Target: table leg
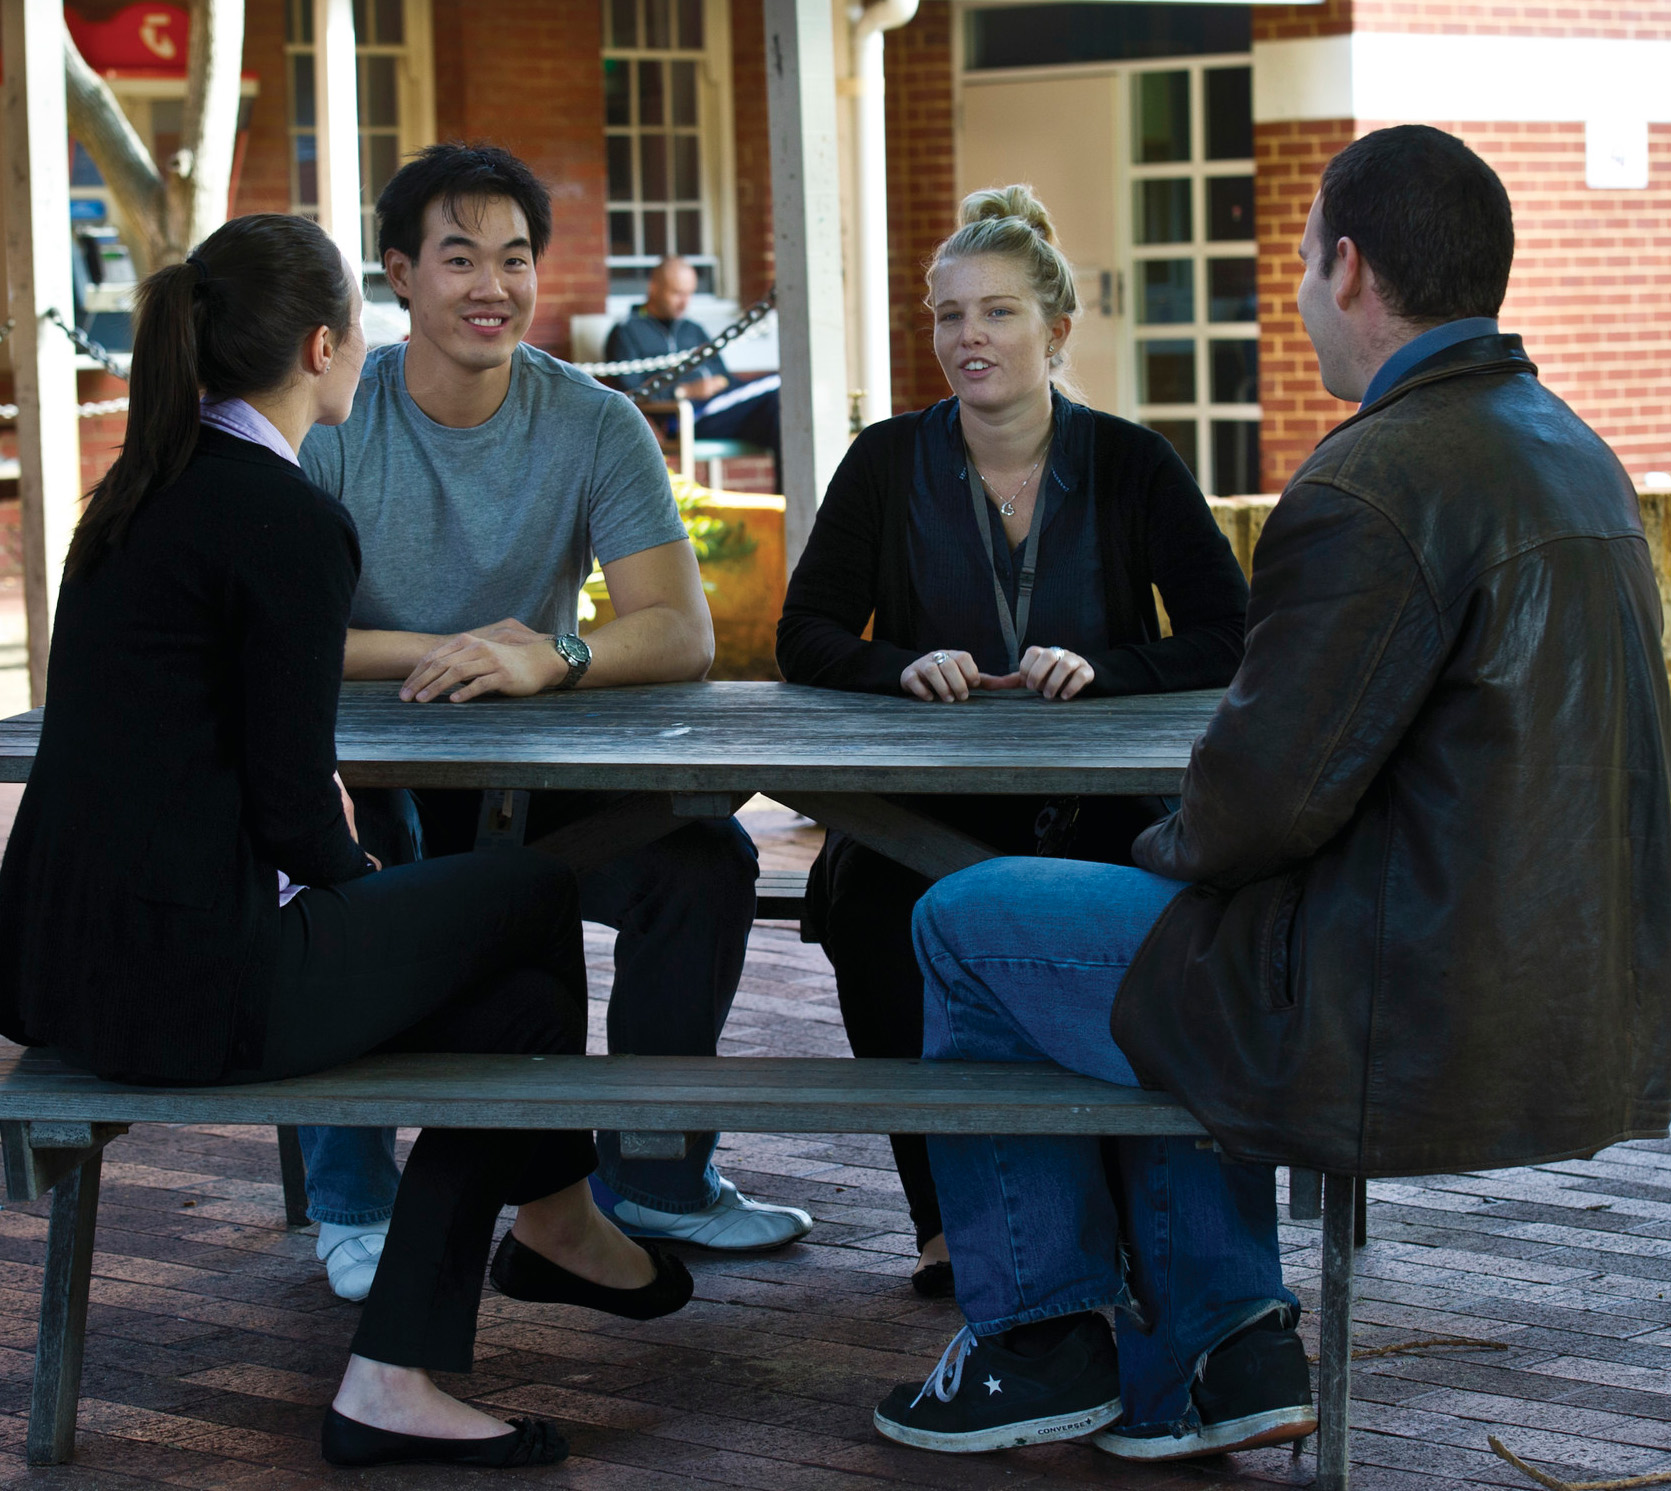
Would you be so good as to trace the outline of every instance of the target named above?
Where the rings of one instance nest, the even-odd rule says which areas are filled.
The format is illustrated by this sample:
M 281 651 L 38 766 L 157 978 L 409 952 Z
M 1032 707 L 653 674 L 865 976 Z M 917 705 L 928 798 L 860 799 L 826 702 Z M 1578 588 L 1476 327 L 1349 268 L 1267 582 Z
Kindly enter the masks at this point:
M 1354 1272 L 1354 1242 L 1357 1184 L 1354 1176 L 1330 1173 L 1324 1176 L 1324 1202 L 1322 1304 L 1319 1338 L 1319 1420 L 1317 1478 L 1317 1491 L 1349 1491 L 1349 1430 Z
M 772 793 L 773 799 L 794 811 L 853 838 L 902 865 L 935 880 L 995 857 L 1000 853 L 979 840 L 900 803 L 878 794 L 810 792 Z
M 67 1464 L 73 1454 L 102 1160 L 100 1149 L 55 1185 L 42 1284 L 40 1318 L 26 1451 L 29 1465 Z

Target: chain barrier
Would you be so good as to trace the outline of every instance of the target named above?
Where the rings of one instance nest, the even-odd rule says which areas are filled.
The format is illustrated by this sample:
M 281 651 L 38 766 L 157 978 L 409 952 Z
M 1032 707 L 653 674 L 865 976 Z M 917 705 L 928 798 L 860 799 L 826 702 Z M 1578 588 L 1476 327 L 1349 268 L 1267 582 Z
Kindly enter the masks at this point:
M 58 326 L 78 349 L 100 365 L 108 372 L 124 382 L 129 381 L 127 372 L 109 351 L 79 328 L 66 321 L 56 307 L 49 307 L 44 313 L 44 318 Z
M 652 370 L 655 374 L 636 389 L 627 391 L 630 398 L 637 403 L 645 402 L 664 389 L 677 383 L 682 372 L 706 361 L 731 342 L 736 340 L 765 317 L 776 305 L 776 289 L 774 285 L 764 297 L 754 303 L 734 322 L 697 347 L 681 352 L 627 362 L 573 364 L 578 370 L 597 377 L 624 376 Z

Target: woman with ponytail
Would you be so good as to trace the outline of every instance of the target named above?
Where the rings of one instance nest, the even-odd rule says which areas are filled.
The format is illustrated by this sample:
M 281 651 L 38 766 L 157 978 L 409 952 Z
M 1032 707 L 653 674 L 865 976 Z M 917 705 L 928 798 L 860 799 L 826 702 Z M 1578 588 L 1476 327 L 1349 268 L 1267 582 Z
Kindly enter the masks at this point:
M 354 526 L 342 507 L 302 476 L 295 454 L 310 426 L 348 418 L 365 350 L 355 276 L 328 236 L 303 218 L 258 214 L 234 220 L 140 287 L 127 438 L 74 535 L 58 604 L 40 746 L 0 871 L 0 1032 L 26 1045 L 46 1045 L 104 1078 L 141 1083 L 241 1083 L 302 1075 L 372 1051 L 569 1052 L 584 1050 L 586 988 L 575 886 L 562 864 L 533 852 L 445 858 L 384 871 L 356 842 L 352 803 L 335 775 L 334 728 L 349 608 L 360 565 Z M 683 1266 L 627 1239 L 593 1207 L 586 1179 L 596 1162 L 590 1134 L 424 1129 L 414 1145 L 342 1385 L 324 1426 L 324 1455 L 337 1465 L 430 1462 L 491 1466 L 555 1462 L 567 1446 L 547 1420 L 497 1421 L 439 1391 L 431 1371 L 470 1372 L 482 1274 L 501 1206 L 521 1208 L 492 1265 L 495 1285 L 515 1298 L 573 1303 L 642 1319 L 680 1308 L 692 1289 Z
M 1225 686 L 1240 662 L 1248 586 L 1188 469 L 1161 435 L 1075 402 L 1065 376 L 1070 334 L 1079 309 L 1071 267 L 1058 246 L 1047 211 L 1024 184 L 966 197 L 958 230 L 940 245 L 926 274 L 935 350 L 953 397 L 863 430 L 835 474 L 789 588 L 778 632 L 777 659 L 787 681 L 956 704 L 986 691 L 1027 690 L 1070 709 L 1072 699 Z M 807 928 L 821 940 L 834 967 L 845 1026 L 855 1056 L 921 1056 L 923 982 L 911 944 L 911 914 L 929 881 L 842 834 L 831 832 L 809 879 Z M 1128 864 L 1131 840 L 1162 811 L 1156 798 L 918 797 L 913 806 L 1010 854 L 1043 854 Z M 923 1295 L 949 1295 L 955 1287 L 924 1138 L 907 1135 L 891 1140 L 921 1250 L 913 1283 Z M 1163 637 L 1154 597 L 1158 587 L 1172 631 Z

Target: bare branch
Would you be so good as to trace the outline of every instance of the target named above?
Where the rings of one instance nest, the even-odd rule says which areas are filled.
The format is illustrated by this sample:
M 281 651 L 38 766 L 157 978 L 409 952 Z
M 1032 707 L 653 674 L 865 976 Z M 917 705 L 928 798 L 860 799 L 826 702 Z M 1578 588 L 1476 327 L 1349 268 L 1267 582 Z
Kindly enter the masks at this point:
M 188 72 L 182 120 L 181 150 L 169 166 L 167 188 L 171 222 L 182 245 L 195 245 L 226 220 L 239 105 L 244 26 L 244 0 L 189 0 Z

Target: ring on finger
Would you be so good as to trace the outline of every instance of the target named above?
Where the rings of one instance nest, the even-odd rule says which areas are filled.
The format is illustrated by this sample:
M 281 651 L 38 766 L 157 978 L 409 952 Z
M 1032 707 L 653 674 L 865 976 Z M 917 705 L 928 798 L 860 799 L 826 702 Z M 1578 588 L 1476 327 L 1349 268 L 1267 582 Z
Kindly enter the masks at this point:
M 1060 646 L 1055 646 L 1050 649 L 1055 661 L 1059 663 L 1065 658 L 1065 649 Z
M 949 660 L 948 654 L 944 651 L 937 651 L 931 655 L 931 659 L 937 666 L 944 666 Z

